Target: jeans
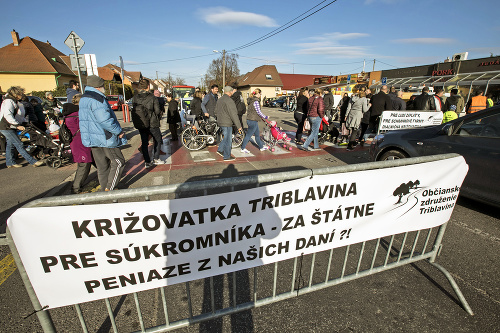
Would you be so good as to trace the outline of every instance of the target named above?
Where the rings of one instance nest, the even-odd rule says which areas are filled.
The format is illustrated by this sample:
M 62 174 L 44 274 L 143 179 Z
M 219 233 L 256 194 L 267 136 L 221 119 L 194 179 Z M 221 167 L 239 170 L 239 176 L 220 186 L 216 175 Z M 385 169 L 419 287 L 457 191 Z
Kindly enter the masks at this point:
M 318 149 L 319 148 L 318 139 L 319 128 L 321 123 L 321 118 L 319 117 L 308 117 L 311 124 L 311 130 L 309 135 L 305 142 L 304 142 L 303 146 L 307 149 L 310 143 L 314 140 L 314 149 Z
M 260 139 L 260 134 L 259 129 L 258 122 L 253 120 L 247 120 L 247 123 L 248 127 L 247 132 L 243 140 L 241 147 L 242 151 L 245 148 L 249 141 L 253 134 L 255 137 L 255 141 L 260 149 L 264 148 L 263 147 L 262 141 Z
M 230 158 L 231 156 L 232 140 L 232 127 L 221 127 L 223 137 L 220 143 L 218 148 L 218 152 L 222 153 L 225 160 Z
M 12 152 L 13 151 L 12 147 L 15 147 L 20 154 L 31 164 L 34 164 L 38 161 L 34 158 L 24 149 L 23 144 L 17 135 L 15 130 L 0 130 L 6 140 L 6 145 L 5 149 L 6 157 L 6 165 L 9 166 L 16 164 L 16 163 L 13 157 Z

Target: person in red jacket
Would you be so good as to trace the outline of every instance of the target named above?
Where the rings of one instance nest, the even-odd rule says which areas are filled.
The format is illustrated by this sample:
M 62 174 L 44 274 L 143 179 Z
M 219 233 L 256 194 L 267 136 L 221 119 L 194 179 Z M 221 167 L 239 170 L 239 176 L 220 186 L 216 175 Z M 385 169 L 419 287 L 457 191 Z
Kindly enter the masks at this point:
M 81 98 L 82 94 L 75 94 L 70 102 L 63 104 L 63 109 L 62 113 L 65 118 L 66 125 L 73 135 L 70 145 L 74 163 L 77 163 L 77 168 L 74 181 L 72 185 L 72 194 L 86 193 L 82 191 L 83 185 L 89 174 L 93 161 L 91 149 L 90 147 L 85 147 L 82 143 L 79 125 L 79 118 L 78 114 L 79 108 L 78 104 Z
M 298 146 L 298 148 L 306 151 L 310 151 L 309 144 L 313 141 L 314 143 L 313 150 L 319 150 L 318 135 L 320 126 L 322 119 L 325 115 L 324 102 L 322 96 L 323 90 L 318 88 L 314 91 L 314 95 L 309 98 L 308 103 L 308 118 L 311 125 L 311 129 L 310 133 L 308 137 L 302 146 Z

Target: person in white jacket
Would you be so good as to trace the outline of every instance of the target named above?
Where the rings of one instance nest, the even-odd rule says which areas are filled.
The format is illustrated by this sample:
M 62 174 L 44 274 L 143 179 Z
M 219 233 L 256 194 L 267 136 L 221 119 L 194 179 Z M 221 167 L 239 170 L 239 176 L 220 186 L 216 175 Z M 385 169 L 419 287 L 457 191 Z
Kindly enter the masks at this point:
M 24 93 L 24 88 L 14 86 L 8 89 L 0 108 L 0 131 L 6 139 L 6 162 L 7 168 L 15 167 L 16 168 L 22 167 L 22 165 L 17 164 L 12 153 L 14 147 L 29 163 L 35 167 L 42 165 L 44 161 L 38 161 L 34 158 L 24 149 L 23 144 L 17 135 L 16 130 L 23 130 L 26 128 L 21 124 L 26 121 L 24 108 L 21 103 L 19 103 Z
M 352 95 L 347 108 L 345 120 L 346 122 L 346 126 L 349 130 L 349 142 L 347 148 L 348 151 L 353 150 L 357 144 L 356 139 L 363 115 L 368 111 L 368 101 L 366 95 L 364 91 L 361 91 L 357 94 Z

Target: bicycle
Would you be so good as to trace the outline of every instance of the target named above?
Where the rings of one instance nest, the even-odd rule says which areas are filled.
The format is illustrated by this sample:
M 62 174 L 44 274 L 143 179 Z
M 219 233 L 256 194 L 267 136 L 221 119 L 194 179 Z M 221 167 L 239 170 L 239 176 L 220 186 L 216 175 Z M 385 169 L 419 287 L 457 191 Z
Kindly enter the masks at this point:
M 222 131 L 216 122 L 210 122 L 206 120 L 199 120 L 199 126 L 192 124 L 188 124 L 181 134 L 181 141 L 184 147 L 194 151 L 203 149 L 208 145 L 217 144 L 222 136 Z M 232 134 L 232 148 L 236 148 L 241 146 L 245 133 L 241 131 Z

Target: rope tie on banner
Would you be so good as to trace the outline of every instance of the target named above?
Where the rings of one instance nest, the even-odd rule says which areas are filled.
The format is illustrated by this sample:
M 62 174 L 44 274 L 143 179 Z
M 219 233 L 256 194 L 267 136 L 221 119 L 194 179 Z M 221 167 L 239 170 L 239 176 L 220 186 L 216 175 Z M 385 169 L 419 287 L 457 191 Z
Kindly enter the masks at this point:
M 34 311 L 23 318 L 24 319 L 26 319 L 35 314 L 38 312 L 42 311 L 48 308 L 49 306 L 47 305 L 38 310 L 34 310 Z
M 299 294 L 299 290 L 302 288 L 301 285 L 302 282 L 302 286 L 303 286 L 305 282 L 302 276 L 302 265 L 303 261 L 304 253 L 301 253 L 300 261 L 299 266 L 299 275 L 297 279 L 296 286 L 297 284 L 297 297 Z

